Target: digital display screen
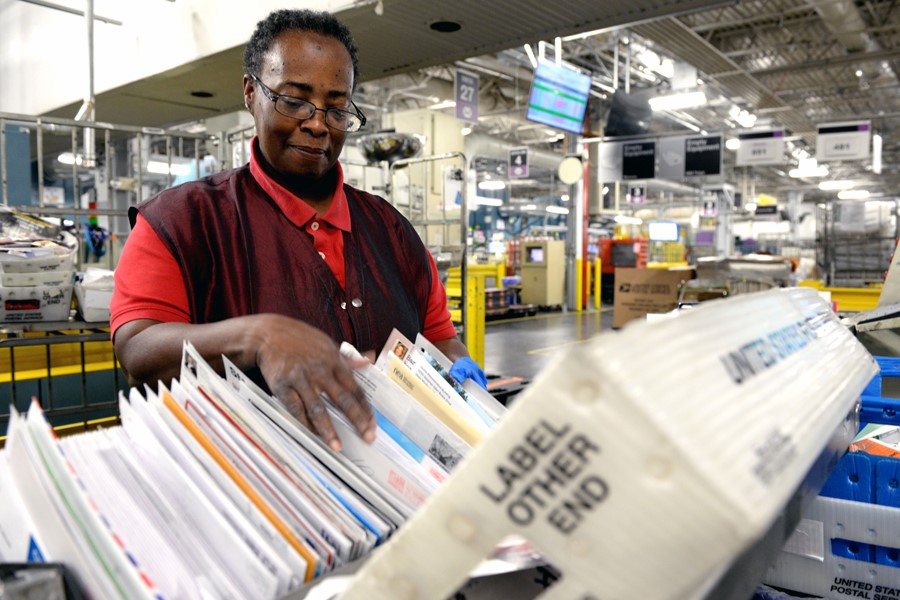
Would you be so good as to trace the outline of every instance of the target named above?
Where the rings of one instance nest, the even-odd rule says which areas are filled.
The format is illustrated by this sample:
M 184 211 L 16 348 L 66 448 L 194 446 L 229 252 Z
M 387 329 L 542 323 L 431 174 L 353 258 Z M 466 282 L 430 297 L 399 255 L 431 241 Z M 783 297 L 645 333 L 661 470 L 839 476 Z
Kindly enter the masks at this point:
M 591 84 L 591 76 L 548 61 L 540 61 L 535 71 L 526 117 L 529 120 L 574 133 L 581 133 Z
M 652 241 L 675 242 L 679 241 L 679 233 L 678 224 L 674 222 L 648 222 L 648 229 L 649 239 Z
M 544 262 L 544 248 L 541 246 L 536 246 L 532 247 L 527 247 L 527 262 L 532 263 L 540 263 Z
M 618 243 L 611 246 L 611 262 L 614 267 L 637 267 L 637 257 L 633 243 Z

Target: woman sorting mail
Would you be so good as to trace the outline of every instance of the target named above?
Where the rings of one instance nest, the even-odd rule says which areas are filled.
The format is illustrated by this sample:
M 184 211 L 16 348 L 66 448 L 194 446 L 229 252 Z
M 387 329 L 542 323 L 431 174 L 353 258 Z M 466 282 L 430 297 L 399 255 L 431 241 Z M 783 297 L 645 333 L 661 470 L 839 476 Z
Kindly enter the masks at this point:
M 183 341 L 188 339 L 211 364 L 222 370 L 221 354 L 262 381 L 295 417 L 337 451 L 342 447 L 319 394 L 325 393 L 369 443 L 374 437 L 375 419 L 351 373 L 355 365 L 339 355 L 338 344 L 346 340 L 362 352 L 380 351 L 394 327 L 412 340 L 420 332 L 454 362 L 453 376 L 484 382 L 484 376 L 456 335 L 434 261 L 409 222 L 383 199 L 346 185 L 338 159 L 347 135 L 365 125 L 365 117 L 351 100 L 358 77 L 357 49 L 348 29 L 330 14 L 305 10 L 278 10 L 259 22 L 244 52 L 243 96 L 257 127 L 249 164 L 163 191 L 131 210 L 133 227 L 116 270 L 111 322 L 115 352 L 132 385 L 169 380 L 179 374 Z

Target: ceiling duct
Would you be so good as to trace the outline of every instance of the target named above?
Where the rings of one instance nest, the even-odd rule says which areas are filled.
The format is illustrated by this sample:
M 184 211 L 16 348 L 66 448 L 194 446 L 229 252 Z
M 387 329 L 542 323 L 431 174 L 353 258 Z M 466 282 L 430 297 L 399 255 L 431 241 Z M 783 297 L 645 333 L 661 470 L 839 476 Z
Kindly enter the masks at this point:
M 882 50 L 878 42 L 866 31 L 867 27 L 855 3 L 850 0 L 812 0 L 808 3 L 816 12 L 830 32 L 835 36 L 838 41 L 849 53 L 866 52 L 874 52 Z M 892 71 L 883 71 L 880 67 L 880 61 L 860 63 L 859 68 L 863 73 L 867 81 L 872 82 L 882 77 L 896 78 Z
M 512 148 L 520 146 L 502 141 L 488 136 L 473 134 L 465 137 L 464 153 L 470 162 L 477 158 L 492 158 L 507 161 L 509 157 L 509 152 Z M 562 154 L 528 147 L 528 161 L 530 166 L 546 168 L 555 171 L 564 157 Z

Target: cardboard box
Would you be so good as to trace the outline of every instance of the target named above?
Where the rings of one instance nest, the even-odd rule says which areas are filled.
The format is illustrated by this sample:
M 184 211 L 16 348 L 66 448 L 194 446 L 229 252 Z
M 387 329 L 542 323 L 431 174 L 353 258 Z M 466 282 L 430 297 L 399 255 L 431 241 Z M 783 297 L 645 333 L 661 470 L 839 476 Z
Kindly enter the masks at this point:
M 676 307 L 680 283 L 694 278 L 694 270 L 690 268 L 659 269 L 651 268 L 616 268 L 615 276 L 613 328 L 618 328 L 635 319 L 644 317 L 647 313 L 662 313 L 671 311 Z

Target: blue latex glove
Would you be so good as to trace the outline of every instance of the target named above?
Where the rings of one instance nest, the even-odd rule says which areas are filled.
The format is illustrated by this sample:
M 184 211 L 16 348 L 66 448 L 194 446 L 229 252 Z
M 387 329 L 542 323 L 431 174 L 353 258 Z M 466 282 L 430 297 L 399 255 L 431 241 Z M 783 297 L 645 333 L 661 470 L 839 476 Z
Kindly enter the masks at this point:
M 467 379 L 471 379 L 487 391 L 487 383 L 485 373 L 475 361 L 468 357 L 463 357 L 454 362 L 449 371 L 450 375 L 459 382 L 462 383 Z

